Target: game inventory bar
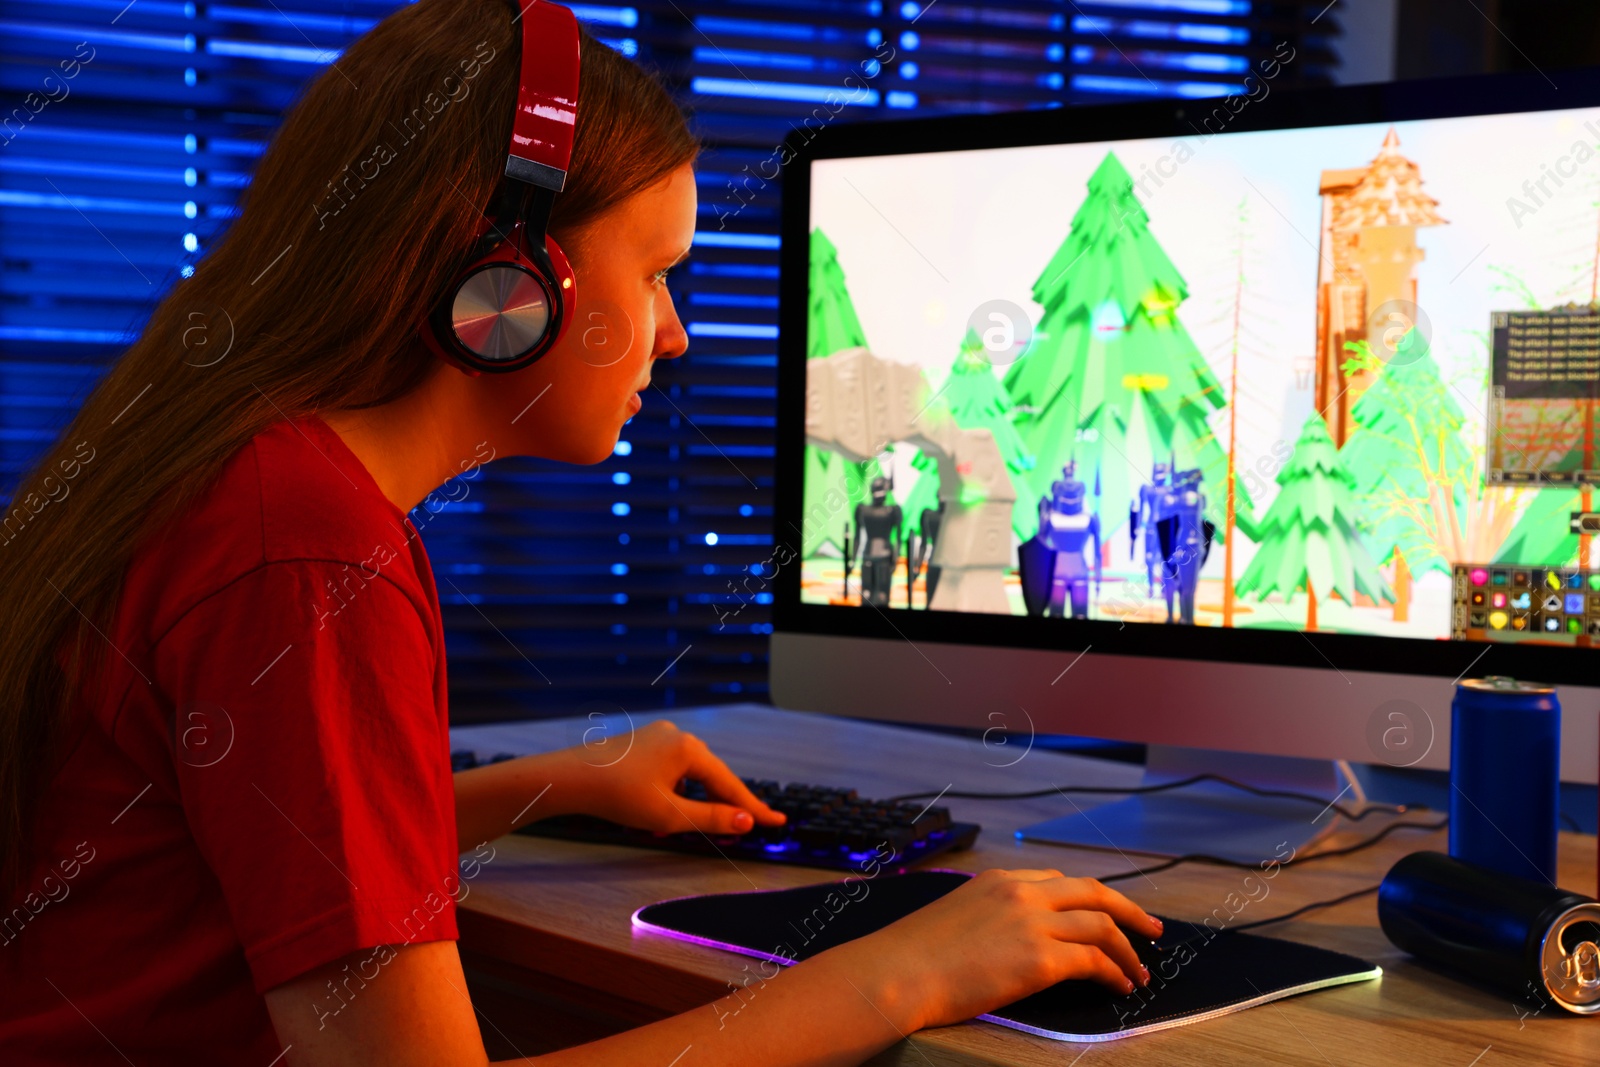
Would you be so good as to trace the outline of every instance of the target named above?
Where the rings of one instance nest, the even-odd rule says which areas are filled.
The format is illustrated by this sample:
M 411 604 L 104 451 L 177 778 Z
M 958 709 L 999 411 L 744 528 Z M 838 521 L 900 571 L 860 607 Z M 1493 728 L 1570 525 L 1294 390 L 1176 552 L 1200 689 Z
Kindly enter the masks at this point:
M 1482 564 L 1459 564 L 1454 567 L 1454 593 L 1452 637 L 1458 640 L 1520 641 L 1583 646 L 1600 643 L 1600 572 L 1574 568 L 1536 568 Z

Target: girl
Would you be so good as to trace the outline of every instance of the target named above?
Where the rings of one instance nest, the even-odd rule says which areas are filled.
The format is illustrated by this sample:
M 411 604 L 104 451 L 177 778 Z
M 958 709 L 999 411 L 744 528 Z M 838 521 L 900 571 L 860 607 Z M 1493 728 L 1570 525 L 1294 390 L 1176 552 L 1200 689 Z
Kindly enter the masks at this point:
M 21 489 L 0 526 L 0 863 L 8 904 L 0 920 L 0 1040 L 8 1062 L 466 1065 L 486 1062 L 454 942 L 458 854 L 534 818 L 580 811 L 659 831 L 739 832 L 778 821 L 699 740 L 664 723 L 641 729 L 628 759 L 600 768 L 567 750 L 449 774 L 444 645 L 434 578 L 408 513 L 435 487 L 497 457 L 527 454 L 589 465 L 608 457 L 657 360 L 682 356 L 687 339 L 662 279 L 687 254 L 696 228 L 695 142 L 663 88 L 628 61 L 582 34 L 578 113 L 571 164 L 548 223 L 577 274 L 577 323 L 543 358 L 514 374 L 468 375 L 418 342 L 418 320 L 451 282 L 500 183 L 519 77 L 520 33 L 504 0 L 423 0 L 388 17 L 317 79 L 280 128 L 225 239 L 170 293 Z M 1124 993 L 1148 980 L 1120 926 L 1154 938 L 1159 924 L 1099 882 L 1037 871 L 987 871 L 904 922 L 790 968 L 725 1027 L 712 1012 L 693 1012 L 540 1059 L 551 1064 L 854 1064 L 920 1027 L 954 1023 L 1072 976 L 1092 978 Z M 329 980 L 353 964 L 380 973 L 351 998 L 328 999 Z M 669 795 L 686 774 L 709 784 L 708 804 Z

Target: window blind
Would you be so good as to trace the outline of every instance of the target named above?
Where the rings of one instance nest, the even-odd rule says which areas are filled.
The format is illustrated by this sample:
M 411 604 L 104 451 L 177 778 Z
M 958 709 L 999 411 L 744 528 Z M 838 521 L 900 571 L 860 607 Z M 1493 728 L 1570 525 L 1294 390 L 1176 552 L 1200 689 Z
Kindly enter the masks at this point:
M 772 518 L 779 146 L 791 127 L 903 116 L 1061 106 L 1137 96 L 1217 96 L 1242 90 L 1245 75 L 1286 41 L 1296 52 L 1275 86 L 1328 82 L 1337 17 L 1330 5 L 1251 0 L 1003 0 L 905 0 L 644 0 L 630 5 L 572 5 L 596 37 L 659 71 L 709 147 L 699 167 L 700 219 L 692 257 L 669 281 L 690 337 L 690 354 L 657 368 L 657 385 L 605 464 L 579 468 L 523 458 L 493 463 L 463 501 L 413 514 L 434 563 L 448 632 L 453 717 L 460 722 L 764 698 Z M 395 0 L 240 0 L 225 4 L 140 0 L 0 0 L 0 500 L 62 426 L 166 290 L 190 271 L 228 221 L 275 124 L 305 83 L 392 8 Z

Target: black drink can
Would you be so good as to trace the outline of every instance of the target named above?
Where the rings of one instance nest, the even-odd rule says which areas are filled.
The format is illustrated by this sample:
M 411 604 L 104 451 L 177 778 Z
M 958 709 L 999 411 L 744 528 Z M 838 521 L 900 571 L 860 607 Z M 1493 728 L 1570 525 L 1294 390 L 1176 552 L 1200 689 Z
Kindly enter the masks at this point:
M 1600 904 L 1592 897 L 1463 862 L 1441 853 L 1424 851 L 1405 856 L 1390 869 L 1380 888 L 1377 910 L 1380 924 L 1387 938 L 1402 950 L 1520 996 L 1531 996 L 1541 1007 L 1551 1002 L 1576 1014 L 1600 1014 Z

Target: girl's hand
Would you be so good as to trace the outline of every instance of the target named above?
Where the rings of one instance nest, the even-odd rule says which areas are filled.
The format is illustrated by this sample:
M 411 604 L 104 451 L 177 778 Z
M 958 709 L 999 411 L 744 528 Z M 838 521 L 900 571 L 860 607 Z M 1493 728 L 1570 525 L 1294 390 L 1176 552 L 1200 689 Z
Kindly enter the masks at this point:
M 658 720 L 635 730 L 627 740 L 626 755 L 607 766 L 590 762 L 593 752 L 580 747 L 564 750 L 571 761 L 569 775 L 578 792 L 574 806 L 583 812 L 633 827 L 664 833 L 698 830 L 710 835 L 742 834 L 757 824 L 782 825 L 787 817 L 762 803 L 704 742 L 667 720 Z M 684 776 L 703 782 L 712 802 L 696 801 L 677 794 L 674 788 Z
M 1122 995 L 1148 983 L 1150 978 L 1121 927 L 1154 940 L 1160 937 L 1162 925 L 1123 895 L 1091 878 L 1068 878 L 1055 870 L 984 870 L 938 900 L 875 933 L 825 952 L 809 963 L 821 964 L 831 956 L 835 967 L 885 994 L 882 1009 L 906 1031 L 960 1022 L 1068 979 L 1091 979 Z

